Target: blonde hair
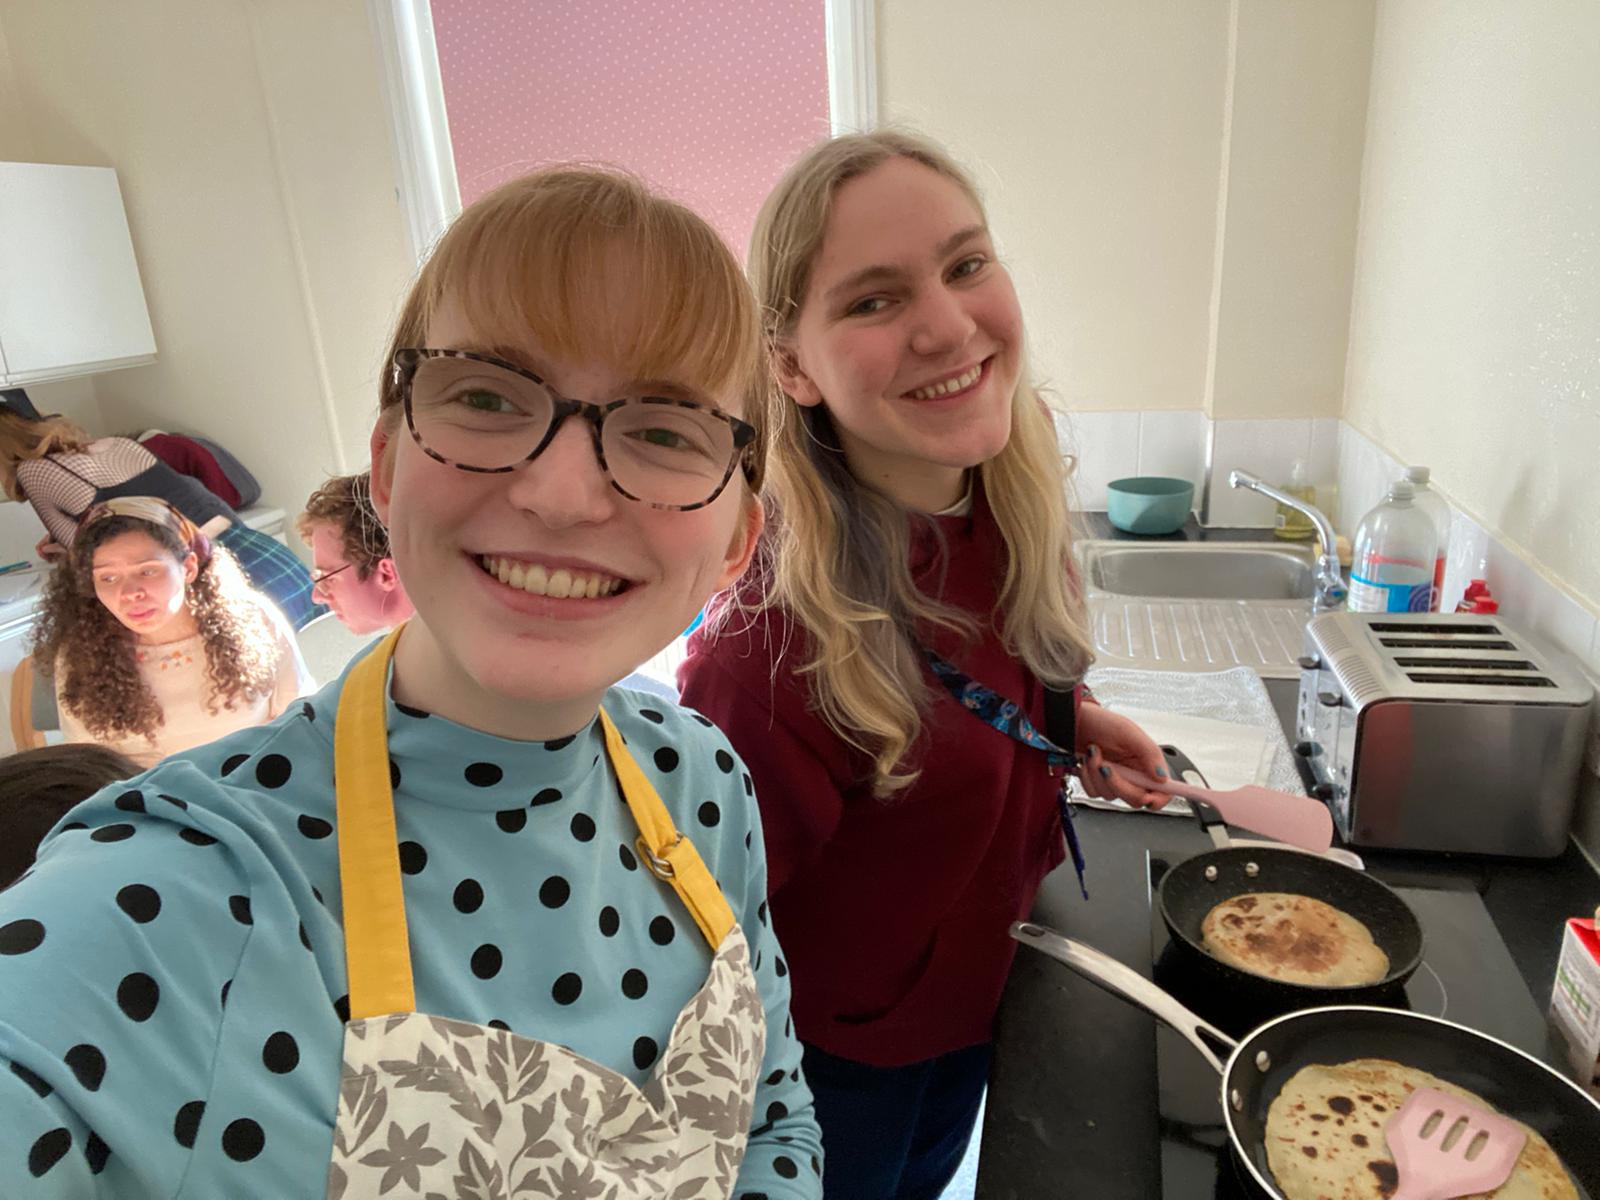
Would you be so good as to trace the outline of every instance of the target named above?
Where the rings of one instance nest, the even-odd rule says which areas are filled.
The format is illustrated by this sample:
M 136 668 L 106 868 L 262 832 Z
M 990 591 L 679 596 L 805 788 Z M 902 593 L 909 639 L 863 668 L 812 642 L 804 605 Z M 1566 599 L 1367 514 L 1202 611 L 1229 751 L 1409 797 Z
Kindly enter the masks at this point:
M 920 622 L 976 635 L 975 616 L 931 600 L 917 589 L 909 565 L 912 514 L 891 498 L 857 480 L 849 470 L 825 404 L 803 408 L 774 386 L 771 395 L 772 456 L 767 500 L 770 512 L 763 562 L 767 590 L 756 606 L 785 610 L 808 634 L 811 654 L 798 670 L 809 677 L 812 701 L 834 733 L 873 758 L 873 791 L 883 797 L 910 787 L 919 773 L 906 761 L 931 699 L 912 632 Z M 1024 364 L 1012 404 L 1012 433 L 1003 451 L 977 468 L 983 491 L 1006 545 L 1006 563 L 995 618 L 1006 649 L 1046 684 L 1065 688 L 1080 678 L 1092 657 L 1081 595 L 1073 584 L 1067 476 L 1050 416 Z M 901 130 L 836 137 L 815 147 L 789 170 L 761 208 L 752 237 L 748 268 L 774 355 L 793 336 L 838 187 L 896 157 L 916 161 L 954 182 L 983 215 L 983 205 L 971 178 L 936 144 Z M 715 614 L 714 628 L 724 627 L 740 603 L 728 603 Z
M 763 340 L 754 301 L 735 257 L 711 227 L 687 208 L 652 193 L 641 180 L 615 169 L 563 165 L 540 170 L 501 186 L 465 209 L 440 240 L 404 303 L 389 352 L 423 346 L 430 321 L 448 297 L 459 303 L 476 334 L 490 345 L 516 346 L 532 331 L 547 354 L 574 362 L 603 361 L 638 379 L 679 379 L 717 397 L 739 397 L 743 419 L 758 431 L 747 452 L 752 491 L 759 490 L 766 448 Z M 401 400 L 395 372 L 386 369 L 380 389 L 380 420 L 395 421 Z M 635 303 L 618 310 L 619 280 Z
M 38 419 L 25 418 L 0 405 L 0 478 L 7 496 L 14 501 L 25 500 L 16 478 L 18 466 L 23 462 L 42 458 L 55 453 L 84 453 L 93 439 L 79 426 L 63 416 L 51 416 Z

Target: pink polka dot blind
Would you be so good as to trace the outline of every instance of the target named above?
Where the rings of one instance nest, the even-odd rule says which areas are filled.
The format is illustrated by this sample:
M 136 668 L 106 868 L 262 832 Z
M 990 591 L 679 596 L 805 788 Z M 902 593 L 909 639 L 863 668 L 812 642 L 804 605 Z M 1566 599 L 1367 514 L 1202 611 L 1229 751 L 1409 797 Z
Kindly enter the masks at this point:
M 758 205 L 789 163 L 805 148 L 829 133 L 824 0 L 432 0 L 432 13 L 453 151 L 463 204 L 540 165 L 563 161 L 603 162 L 625 167 L 705 216 L 743 259 Z

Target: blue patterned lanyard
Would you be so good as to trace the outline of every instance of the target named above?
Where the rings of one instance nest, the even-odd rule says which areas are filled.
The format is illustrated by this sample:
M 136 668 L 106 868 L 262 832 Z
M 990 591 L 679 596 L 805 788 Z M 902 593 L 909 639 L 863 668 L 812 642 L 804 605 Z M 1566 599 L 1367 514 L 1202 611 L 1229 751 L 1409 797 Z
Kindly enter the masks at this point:
M 984 722 L 1015 740 L 1045 753 L 1051 773 L 1077 773 L 1082 764 L 1080 756 L 1070 749 L 1055 744 L 1038 731 L 1019 706 L 968 676 L 928 648 L 919 647 L 930 668 L 960 705 Z M 1066 794 L 1065 778 L 1056 795 L 1061 828 L 1072 859 L 1082 894 L 1088 900 L 1085 878 L 1085 861 Z

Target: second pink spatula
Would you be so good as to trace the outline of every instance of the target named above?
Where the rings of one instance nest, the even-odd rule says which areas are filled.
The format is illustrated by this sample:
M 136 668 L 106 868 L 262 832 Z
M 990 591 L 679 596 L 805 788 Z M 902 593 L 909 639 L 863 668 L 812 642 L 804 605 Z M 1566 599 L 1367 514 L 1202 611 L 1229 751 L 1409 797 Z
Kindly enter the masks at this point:
M 1253 784 L 1222 792 L 1181 781 L 1156 780 L 1118 764 L 1113 769 L 1134 784 L 1151 791 L 1197 799 L 1214 807 L 1227 822 L 1313 852 L 1325 851 L 1332 845 L 1333 821 L 1325 804 L 1306 796 L 1298 796 Z

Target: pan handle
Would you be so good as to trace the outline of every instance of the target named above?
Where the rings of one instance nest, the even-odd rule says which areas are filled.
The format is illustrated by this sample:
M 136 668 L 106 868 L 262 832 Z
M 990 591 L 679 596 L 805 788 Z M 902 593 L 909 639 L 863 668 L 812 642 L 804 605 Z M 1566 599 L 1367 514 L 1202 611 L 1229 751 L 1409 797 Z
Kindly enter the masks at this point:
M 1224 1059 L 1234 1051 L 1236 1043 L 1221 1031 L 1200 1019 L 1167 993 L 1122 963 L 1087 945 L 1033 922 L 1015 922 L 1009 931 L 1015 940 L 1056 959 L 1105 990 L 1140 1007 L 1184 1037 L 1220 1075 L 1224 1072 Z

